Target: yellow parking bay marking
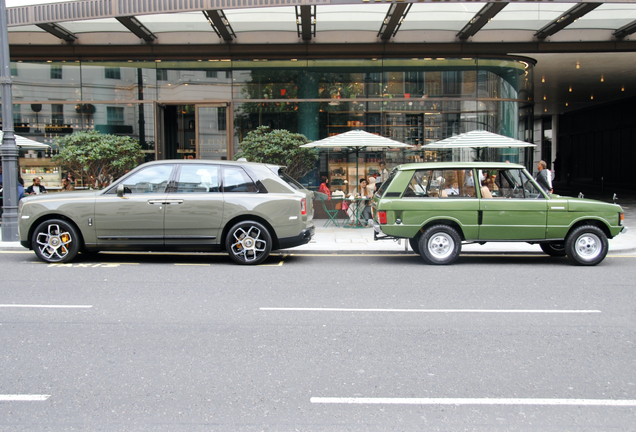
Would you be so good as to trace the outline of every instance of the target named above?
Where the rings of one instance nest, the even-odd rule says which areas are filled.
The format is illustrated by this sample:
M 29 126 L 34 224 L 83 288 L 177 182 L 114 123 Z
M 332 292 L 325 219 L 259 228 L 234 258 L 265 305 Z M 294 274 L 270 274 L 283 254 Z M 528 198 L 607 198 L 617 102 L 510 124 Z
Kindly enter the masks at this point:
M 0 304 L 0 308 L 66 308 L 71 309 L 75 308 L 82 309 L 92 308 L 92 305 L 39 305 L 17 304 Z
M 499 313 L 511 313 L 546 314 L 590 314 L 601 313 L 601 310 L 541 310 L 503 309 L 499 310 L 495 309 L 373 309 L 351 308 L 293 308 L 271 307 L 262 307 L 258 310 L 267 311 L 300 311 L 323 312 L 386 312 L 409 313 Z
M 138 263 L 52 263 L 46 267 L 59 267 L 82 268 L 98 268 L 96 267 L 105 268 L 115 268 L 121 265 L 141 265 Z
M 312 397 L 309 402 L 319 404 L 389 404 L 396 405 L 400 404 L 417 405 L 523 405 L 576 406 L 599 406 L 622 407 L 632 407 L 636 406 L 636 400 L 610 399 L 568 399 L 546 398 L 383 398 L 379 397 L 375 398 L 371 397 Z
M 0 401 L 4 402 L 17 401 L 44 401 L 48 399 L 51 395 L 23 394 L 0 394 Z
M 260 264 L 257 266 L 282 266 L 284 262 L 284 259 L 289 255 L 282 255 L 282 257 L 281 261 L 277 264 Z
M 173 265 L 180 266 L 209 266 L 212 264 L 205 264 L 183 263 L 176 263 Z

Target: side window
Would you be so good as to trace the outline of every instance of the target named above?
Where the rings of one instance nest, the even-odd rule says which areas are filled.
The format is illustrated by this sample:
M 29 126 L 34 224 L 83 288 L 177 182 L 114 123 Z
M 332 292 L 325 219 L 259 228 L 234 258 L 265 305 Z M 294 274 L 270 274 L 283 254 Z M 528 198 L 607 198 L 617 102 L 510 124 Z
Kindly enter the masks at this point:
M 480 179 L 482 197 L 489 198 L 502 198 L 531 199 L 542 198 L 543 196 L 530 179 L 520 169 L 499 169 L 497 170 L 487 170 L 479 171 L 478 176 Z
M 178 182 L 176 186 L 176 193 L 198 193 L 219 192 L 219 167 L 212 165 L 182 165 Z
M 239 167 L 223 167 L 223 192 L 249 192 L 256 193 L 258 190 L 256 186 L 244 170 Z
M 173 165 L 155 165 L 146 168 L 136 173 L 123 181 L 124 189 L 124 193 L 134 195 L 148 193 L 165 193 L 173 167 Z
M 476 198 L 473 175 L 472 170 L 452 170 L 419 170 L 415 172 L 403 196 L 410 197 L 458 198 L 462 197 L 465 198 L 469 197 Z

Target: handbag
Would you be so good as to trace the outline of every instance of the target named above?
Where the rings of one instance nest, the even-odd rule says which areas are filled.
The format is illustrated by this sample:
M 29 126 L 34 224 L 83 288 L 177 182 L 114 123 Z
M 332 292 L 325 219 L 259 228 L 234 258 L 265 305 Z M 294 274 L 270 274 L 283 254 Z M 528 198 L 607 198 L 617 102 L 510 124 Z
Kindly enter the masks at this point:
M 349 209 L 349 205 L 348 204 L 346 201 L 343 201 L 341 206 L 342 210 L 346 210 L 345 211 Z

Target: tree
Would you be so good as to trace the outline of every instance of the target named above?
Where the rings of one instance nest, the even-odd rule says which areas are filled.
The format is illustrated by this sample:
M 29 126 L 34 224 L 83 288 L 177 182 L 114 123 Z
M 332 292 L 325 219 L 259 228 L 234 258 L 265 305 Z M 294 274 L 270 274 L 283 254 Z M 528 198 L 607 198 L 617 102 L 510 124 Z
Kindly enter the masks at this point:
M 69 171 L 77 178 L 85 178 L 91 186 L 101 188 L 108 185 L 112 180 L 119 177 L 142 162 L 144 155 L 141 147 L 137 140 L 126 136 L 120 136 L 100 133 L 95 130 L 75 133 L 56 139 L 56 143 L 59 147 L 59 153 L 53 157 L 52 161 L 59 164 L 64 170 Z
M 285 130 L 272 130 L 268 127 L 264 126 L 260 126 L 254 131 L 249 132 L 244 139 L 239 145 L 239 153 L 234 157 L 237 159 L 242 157 L 251 162 L 269 163 L 288 167 L 286 171 L 293 178 L 298 179 L 308 172 L 315 168 L 315 164 L 318 158 L 318 154 L 315 150 L 307 148 L 301 148 L 300 145 L 310 142 L 304 135 L 300 134 L 291 133 Z

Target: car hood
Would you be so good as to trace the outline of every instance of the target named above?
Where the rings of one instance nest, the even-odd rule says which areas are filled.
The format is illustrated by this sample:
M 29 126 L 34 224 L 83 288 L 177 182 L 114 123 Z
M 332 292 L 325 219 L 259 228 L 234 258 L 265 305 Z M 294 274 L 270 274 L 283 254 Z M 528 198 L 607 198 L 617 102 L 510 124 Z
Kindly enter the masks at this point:
M 27 203 L 34 203 L 40 201 L 48 201 L 58 199 L 79 198 L 83 197 L 85 198 L 94 197 L 102 193 L 102 190 L 89 190 L 85 191 L 81 191 L 59 192 L 48 193 L 31 196 L 25 196 L 20 202 Z
M 620 205 L 611 203 L 604 202 L 592 199 L 559 196 L 555 196 L 552 200 L 565 200 L 567 203 L 569 211 L 592 211 L 596 210 L 601 211 L 610 211 L 623 212 L 623 211 Z

